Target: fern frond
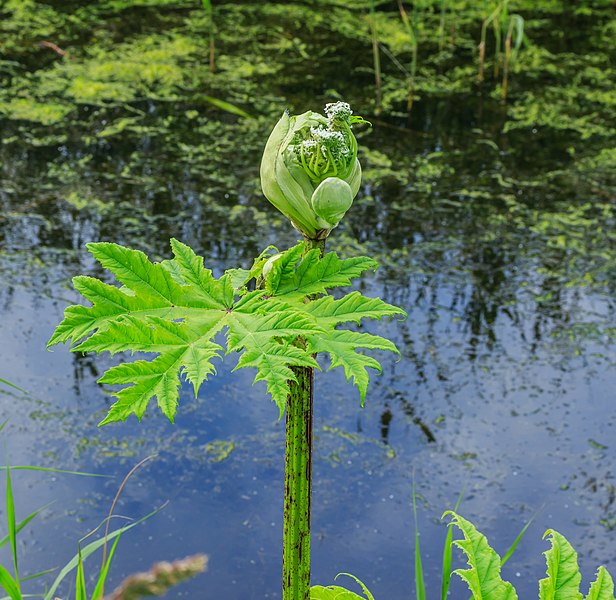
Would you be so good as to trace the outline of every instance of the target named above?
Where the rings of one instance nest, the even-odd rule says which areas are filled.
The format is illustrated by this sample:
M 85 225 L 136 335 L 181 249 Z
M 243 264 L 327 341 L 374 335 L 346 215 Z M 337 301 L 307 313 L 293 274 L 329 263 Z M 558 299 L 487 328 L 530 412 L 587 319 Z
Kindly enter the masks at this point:
M 443 516 L 447 515 L 451 516 L 451 525 L 455 525 L 462 533 L 465 539 L 453 541 L 454 545 L 462 550 L 467 558 L 469 569 L 458 569 L 453 572 L 466 582 L 475 600 L 517 600 L 517 593 L 511 583 L 502 580 L 500 573 L 501 567 L 501 560 L 499 556 L 489 545 L 486 537 L 477 530 L 474 525 L 453 511 L 447 511 Z

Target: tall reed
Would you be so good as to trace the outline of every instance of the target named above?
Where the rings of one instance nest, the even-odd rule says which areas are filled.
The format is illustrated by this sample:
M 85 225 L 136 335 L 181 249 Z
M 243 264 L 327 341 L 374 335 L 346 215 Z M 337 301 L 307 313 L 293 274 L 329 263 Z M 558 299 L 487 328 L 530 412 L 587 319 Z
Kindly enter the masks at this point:
M 441 0 L 441 5 L 439 23 L 438 32 L 439 46 L 439 50 L 443 50 L 444 46 L 445 32 L 446 17 L 447 7 L 447 0 Z
M 519 51 L 524 40 L 524 20 L 518 13 L 510 16 L 505 43 L 505 53 L 501 94 L 503 101 L 506 101 L 508 92 L 508 82 L 510 65 L 516 61 Z
M 404 7 L 402 0 L 397 0 L 400 16 L 408 34 L 411 46 L 411 66 L 408 78 L 407 112 L 411 113 L 415 94 L 418 51 L 418 35 L 419 13 L 419 6 L 417 0 L 411 0 L 411 17 L 407 12 Z
M 479 48 L 479 62 L 478 81 L 483 83 L 484 77 L 485 56 L 488 27 L 492 26 L 495 45 L 494 66 L 494 79 L 499 77 L 501 64 L 503 68 L 503 76 L 501 90 L 502 99 L 506 100 L 508 92 L 509 75 L 511 65 L 517 58 L 518 53 L 524 40 L 524 18 L 517 14 L 509 14 L 509 0 L 500 0 L 492 11 L 483 18 Z M 487 10 L 488 5 L 484 2 L 484 14 Z
M 375 82 L 375 114 L 379 114 L 381 112 L 382 100 L 382 81 L 380 57 L 378 33 L 376 18 L 376 0 L 370 0 L 370 8 L 369 17 L 371 36 Z
M 206 12 L 208 19 L 208 27 L 209 49 L 209 69 L 212 73 L 216 70 L 215 63 L 215 31 L 213 13 L 213 8 L 211 0 L 202 0 L 203 6 Z

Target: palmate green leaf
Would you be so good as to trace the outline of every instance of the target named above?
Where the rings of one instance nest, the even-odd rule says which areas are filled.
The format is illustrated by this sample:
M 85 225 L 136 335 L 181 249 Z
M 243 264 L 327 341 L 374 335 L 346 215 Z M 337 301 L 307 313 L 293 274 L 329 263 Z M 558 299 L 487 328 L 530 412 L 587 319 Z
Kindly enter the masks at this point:
M 397 316 L 404 315 L 404 311 L 397 307 L 386 303 L 379 298 L 369 298 L 364 296 L 357 290 L 341 298 L 336 300 L 331 296 L 326 296 L 310 302 L 306 306 L 306 310 L 316 319 L 320 326 L 334 326 L 340 323 L 349 322 L 359 323 L 364 318 L 380 319 L 386 316 Z
M 108 351 L 112 353 L 129 350 L 160 353 L 152 362 L 143 360 L 111 367 L 98 382 L 108 384 L 131 385 L 114 394 L 119 398 L 101 424 L 125 419 L 128 414 L 134 413 L 139 419 L 143 416 L 151 398 L 156 395 L 161 411 L 173 422 L 179 395 L 179 377 L 182 373 L 192 385 L 196 395 L 200 386 L 215 369 L 212 360 L 221 355 L 222 347 L 210 340 L 222 326 L 220 314 L 212 314 L 210 310 L 204 308 L 202 318 L 196 318 L 188 324 L 165 320 L 159 317 L 149 317 L 146 322 L 132 316 L 121 316 L 104 330 L 100 330 L 74 348 L 78 351 Z
M 267 294 L 271 296 L 275 296 L 281 286 L 281 282 L 292 282 L 294 278 L 296 267 L 301 260 L 304 249 L 303 244 L 298 244 L 284 252 L 273 256 L 271 261 L 269 261 L 270 267 L 270 271 L 264 277 L 264 287 Z M 316 250 L 317 255 L 318 257 L 318 250 Z M 263 270 L 264 263 L 261 267 Z
M 253 349 L 245 351 L 241 356 L 236 369 L 243 367 L 255 367 L 258 371 L 255 381 L 265 380 L 268 391 L 273 398 L 287 398 L 290 392 L 289 381 L 296 381 L 296 377 L 289 367 L 294 366 L 313 367 L 319 369 L 319 365 L 313 357 L 307 354 L 303 349 L 287 344 L 283 346 L 276 343 L 270 343 L 257 350 Z M 280 416 L 282 416 L 285 404 L 279 404 Z
M 74 286 L 92 306 L 69 306 L 47 346 L 70 341 L 74 352 L 138 352 L 157 355 L 113 366 L 100 378 L 99 383 L 126 387 L 112 393 L 118 398 L 101 424 L 124 420 L 134 414 L 140 420 L 154 397 L 161 411 L 173 422 L 178 406 L 180 385 L 183 378 L 192 384 L 195 394 L 215 369 L 214 360 L 232 352 L 241 354 L 236 368 L 256 368 L 255 381 L 263 381 L 282 414 L 294 376 L 290 366 L 318 367 L 312 354 L 321 351 L 330 353 L 332 367 L 341 366 L 358 387 L 363 404 L 369 380 L 367 368 L 381 369 L 375 358 L 358 353 L 359 348 L 398 351 L 389 340 L 368 334 L 334 329 L 342 323 L 405 313 L 379 299 L 366 298 L 356 291 L 338 300 L 314 297 L 334 287 L 347 285 L 365 269 L 375 267 L 377 263 L 367 258 L 340 260 L 333 252 L 320 259 L 317 251 L 311 251 L 302 259 L 304 248 L 302 243 L 269 259 L 273 248 L 267 248 L 249 274 L 232 269 L 217 279 L 189 247 L 175 240 L 171 240 L 174 259 L 151 263 L 144 253 L 109 243 L 87 244 L 91 254 L 123 284 L 117 287 L 91 277 L 81 276 L 74 278 Z M 265 290 L 247 291 L 246 278 L 262 278 L 263 267 L 269 260 L 272 264 L 265 282 Z M 226 344 L 220 343 L 219 335 L 226 336 Z
M 499 556 L 489 545 L 485 536 L 476 530 L 473 524 L 454 512 L 448 510 L 444 515 L 451 515 L 451 525 L 455 525 L 462 533 L 465 539 L 453 541 L 453 544 L 464 552 L 470 569 L 458 569 L 453 572 L 461 577 L 467 584 L 475 600 L 517 600 L 517 594 L 511 583 L 505 581 L 500 577 L 501 561 Z
M 544 534 L 544 538 L 548 537 L 552 547 L 544 553 L 546 558 L 547 570 L 547 577 L 539 581 L 539 600 L 582 600 L 582 595 L 579 591 L 581 580 L 581 576 L 577 560 L 577 553 L 563 535 L 553 530 L 549 530 Z
M 217 281 L 213 276 L 211 270 L 204 268 L 203 259 L 195 254 L 189 247 L 172 238 L 171 244 L 175 257 L 174 261 L 179 269 L 179 273 L 184 281 L 209 308 L 219 309 L 232 307 L 234 297 L 234 291 L 230 277 L 225 275 Z
M 330 369 L 337 367 L 343 367 L 347 381 L 352 380 L 360 392 L 361 405 L 364 405 L 370 377 L 367 368 L 371 368 L 380 373 L 382 368 L 379 362 L 374 358 L 357 352 L 361 349 L 369 349 L 386 350 L 399 353 L 395 345 L 390 341 L 379 336 L 347 330 L 339 330 L 333 329 L 323 334 L 309 335 L 307 339 L 311 351 L 315 353 L 324 352 L 329 354 L 331 362 Z
M 114 366 L 101 377 L 99 383 L 128 386 L 115 393 L 117 400 L 101 424 L 124 420 L 132 414 L 142 418 L 151 399 L 155 396 L 162 412 L 173 422 L 179 399 L 180 376 L 186 377 L 197 393 L 200 386 L 215 369 L 212 360 L 223 355 L 224 349 L 212 339 L 224 329 L 228 339 L 226 352 L 250 350 L 250 355 L 240 366 L 257 366 L 257 380 L 265 379 L 275 401 L 282 411 L 286 401 L 286 387 L 264 370 L 270 367 L 271 356 L 278 356 L 277 364 L 313 364 L 314 360 L 307 352 L 289 345 L 297 336 L 320 332 L 312 318 L 279 301 L 263 302 L 261 292 L 249 294 L 235 302 L 232 280 L 226 274 L 217 280 L 191 249 L 172 239 L 174 259 L 163 264 L 150 262 L 143 253 L 113 244 L 91 244 L 87 247 L 97 259 L 117 277 L 124 287 L 118 288 L 89 277 L 75 277 L 75 287 L 93 306 L 68 306 L 64 319 L 52 336 L 48 346 L 67 341 L 75 342 L 73 351 L 111 352 L 134 351 L 159 354 L 152 360 L 139 360 Z
M 338 287 L 350 285 L 352 278 L 359 276 L 363 271 L 377 266 L 373 260 L 366 257 L 354 259 L 341 260 L 332 252 L 319 259 L 318 250 L 310 250 L 299 263 L 301 244 L 283 253 L 274 261 L 271 271 L 266 277 L 266 286 L 274 297 L 301 308 L 312 316 L 323 331 L 306 337 L 310 350 L 314 353 L 324 352 L 329 354 L 331 362 L 330 368 L 343 367 L 347 381 L 352 380 L 360 392 L 361 405 L 364 405 L 370 378 L 367 368 L 381 372 L 381 365 L 375 358 L 362 354 L 360 350 L 383 350 L 399 353 L 395 345 L 383 337 L 352 331 L 334 329 L 338 324 L 350 322 L 358 323 L 365 318 L 379 319 L 386 316 L 406 316 L 404 311 L 377 298 L 367 298 L 356 290 L 339 299 L 328 296 L 315 298 L 315 294 L 324 293 L 329 286 Z
M 93 307 L 71 306 L 65 310 L 64 319 L 56 329 L 48 343 L 48 347 L 71 340 L 76 342 L 95 330 L 103 330 L 117 321 L 120 316 L 126 315 L 143 320 L 156 316 L 167 319 L 182 318 L 190 314 L 203 313 L 202 309 L 225 310 L 228 306 L 229 296 L 233 297 L 233 291 L 229 282 L 224 279 L 211 287 L 210 294 L 205 294 L 202 289 L 207 280 L 207 273 L 201 273 L 200 286 L 180 285 L 167 267 L 159 263 L 150 263 L 143 252 L 108 243 L 93 243 L 86 245 L 91 253 L 104 267 L 110 270 L 125 287 L 120 289 L 87 276 L 78 276 L 73 279 L 74 287 L 84 298 L 92 303 Z M 193 276 L 193 271 L 188 258 L 177 252 L 175 262 L 179 274 Z M 177 244 L 177 251 L 188 247 Z
M 264 302 L 261 297 L 261 292 L 257 291 L 242 298 L 235 306 L 235 310 L 229 313 L 227 320 L 229 326 L 228 341 L 228 352 L 241 350 L 247 348 L 259 349 L 277 338 L 293 339 L 300 335 L 320 332 L 320 328 L 310 316 L 305 313 L 301 305 L 295 307 L 273 300 Z
M 377 262 L 367 257 L 358 257 L 342 260 L 338 258 L 335 252 L 326 253 L 322 259 L 318 249 L 309 250 L 298 265 L 302 254 L 303 246 L 299 245 L 283 253 L 280 259 L 274 262 L 272 269 L 265 279 L 266 290 L 268 294 L 287 300 L 296 299 L 302 299 L 307 296 L 326 293 L 330 289 L 351 285 L 351 279 L 359 277 L 364 271 L 377 268 Z

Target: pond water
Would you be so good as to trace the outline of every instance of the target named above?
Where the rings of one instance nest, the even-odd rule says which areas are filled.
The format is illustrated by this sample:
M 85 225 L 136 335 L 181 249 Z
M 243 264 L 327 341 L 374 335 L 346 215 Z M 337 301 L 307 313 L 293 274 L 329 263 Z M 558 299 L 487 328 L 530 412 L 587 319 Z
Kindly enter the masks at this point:
M 441 551 L 446 529 L 438 517 L 464 493 L 460 509 L 503 554 L 530 517 L 535 520 L 504 572 L 522 597 L 535 595 L 544 570 L 542 532 L 551 527 L 566 535 L 579 552 L 585 590 L 599 563 L 616 573 L 615 246 L 616 155 L 612 137 L 616 127 L 613 95 L 616 18 L 609 2 L 588 3 L 590 13 L 547 3 L 518 3 L 530 38 L 512 72 L 508 103 L 501 103 L 496 79 L 477 86 L 474 50 L 481 20 L 470 2 L 448 16 L 446 48 L 428 34 L 440 24 L 438 12 L 426 11 L 416 98 L 410 116 L 405 113 L 405 79 L 383 54 L 383 108 L 378 112 L 374 100 L 370 38 L 363 3 L 221 3 L 217 9 L 217 72 L 208 72 L 206 16 L 189 2 L 8 2 L 0 30 L 0 375 L 28 392 L 0 385 L 1 420 L 10 419 L 2 434 L 11 464 L 31 464 L 110 475 L 98 478 L 16 471 L 13 475 L 18 517 L 51 503 L 18 539 L 23 573 L 63 565 L 76 551 L 77 540 L 103 521 L 121 479 L 141 458 L 156 454 L 126 485 L 115 512 L 135 519 L 168 502 L 160 512 L 121 538 L 110 586 L 156 562 L 203 551 L 211 557 L 207 573 L 170 591 L 166 598 L 280 598 L 284 424 L 261 383 L 251 386 L 252 374 L 232 371 L 234 360 L 229 356 L 196 398 L 186 384 L 174 426 L 152 407 L 142 421 L 96 427 L 111 402 L 109 391 L 95 382 L 118 357 L 72 355 L 66 347 L 44 348 L 66 305 L 79 301 L 69 282 L 77 274 L 107 277 L 84 249 L 86 241 L 105 240 L 137 247 L 156 260 L 169 256 L 170 236 L 190 244 L 216 273 L 230 266 L 250 266 L 252 258 L 269 243 L 285 248 L 297 238 L 259 192 L 258 167 L 264 141 L 284 107 L 297 113 L 343 97 L 373 125 L 357 132 L 365 174 L 360 197 L 327 244 L 342 255 L 373 254 L 382 266 L 357 283 L 363 292 L 404 307 L 409 320 L 366 324 L 365 329 L 395 340 L 402 357 L 380 356 L 384 373 L 374 376 L 363 410 L 357 393 L 336 370 L 316 375 L 313 522 L 313 582 L 327 584 L 342 570 L 359 576 L 379 600 L 401 600 L 414 594 L 411 486 L 415 483 L 428 594 L 439 594 Z M 378 13 L 385 49 L 403 61 L 408 58 L 393 2 Z M 209 102 L 209 96 L 227 101 L 253 116 L 247 119 Z M 50 40 L 69 53 L 68 59 L 38 43 Z M 469 596 L 461 582 L 453 582 L 452 598 Z

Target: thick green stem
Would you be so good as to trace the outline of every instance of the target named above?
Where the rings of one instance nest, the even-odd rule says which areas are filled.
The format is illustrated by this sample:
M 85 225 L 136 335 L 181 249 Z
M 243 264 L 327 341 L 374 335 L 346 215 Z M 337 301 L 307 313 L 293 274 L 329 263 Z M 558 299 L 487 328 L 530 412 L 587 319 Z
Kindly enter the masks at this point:
M 297 381 L 290 381 L 290 394 L 287 401 L 286 422 L 285 475 L 285 491 L 283 527 L 283 557 L 282 600 L 310 600 L 310 532 L 311 510 L 312 470 L 313 383 L 314 373 L 312 368 L 296 367 L 293 371 Z M 316 241 L 306 239 L 306 251 L 318 247 L 323 255 L 325 240 Z
M 313 368 L 300 367 L 293 370 L 298 382 L 292 382 L 287 406 L 286 427 L 285 483 L 283 543 L 283 600 L 308 600 L 310 581 L 310 515 L 312 466 L 311 462 L 312 446 L 313 384 Z

